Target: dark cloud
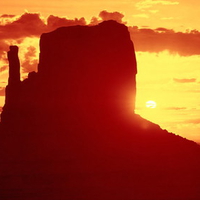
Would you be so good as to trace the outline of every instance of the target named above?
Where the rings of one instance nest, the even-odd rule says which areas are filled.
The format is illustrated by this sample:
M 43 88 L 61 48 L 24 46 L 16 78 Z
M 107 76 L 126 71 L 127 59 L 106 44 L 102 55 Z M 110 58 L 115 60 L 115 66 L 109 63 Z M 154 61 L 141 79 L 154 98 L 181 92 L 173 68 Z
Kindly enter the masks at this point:
M 0 58 L 1 60 L 6 58 L 7 54 L 8 49 L 9 51 L 9 46 L 6 42 L 5 40 L 1 40 L 0 38 Z
M 183 79 L 173 78 L 173 81 L 177 83 L 192 83 L 196 82 L 196 79 L 194 78 L 189 79 L 185 78 Z
M 26 13 L 22 15 L 22 16 L 15 20 L 9 23 L 3 24 L 5 25 L 0 25 L 0 59 L 2 59 L 2 57 L 6 58 L 6 53 L 9 49 L 9 43 L 10 43 L 14 42 L 15 44 L 18 43 L 18 44 L 22 42 L 24 38 L 29 37 L 39 37 L 44 30 L 45 30 L 46 26 L 43 20 L 41 19 L 39 14 L 30 13 Z M 9 16 L 11 17 L 13 15 L 3 15 L 3 17 L 7 17 Z
M 74 20 L 70 20 L 65 18 L 61 18 L 57 16 L 50 15 L 47 20 L 47 30 L 50 31 L 51 31 L 59 27 L 63 26 L 67 26 L 82 25 L 86 25 L 86 22 L 84 18 L 80 18 L 80 19 L 75 18 Z
M 16 16 L 16 15 L 3 14 L 0 16 L 0 18 L 12 18 Z
M 24 14 L 15 20 L 9 23 L 3 24 L 5 25 L 0 25 L 0 59 L 6 58 L 6 54 L 9 49 L 9 44 L 16 43 L 20 44 L 26 37 L 39 37 L 42 33 L 51 31 L 61 26 L 83 25 L 87 24 L 84 18 L 71 20 L 63 18 L 60 18 L 52 15 L 48 17 L 47 21 L 47 25 L 44 20 L 41 19 L 40 14 L 36 13 L 24 13 Z M 1 16 L 1 18 L 10 17 L 14 17 L 14 15 L 7 15 L 5 14 Z
M 26 13 L 21 16 L 21 17 L 10 23 L 5 25 L 1 25 L 0 28 L 0 32 L 2 33 L 0 37 L 0 39 L 5 39 L 3 40 L 10 39 L 17 39 L 27 37 L 32 37 L 34 36 L 39 37 L 44 30 L 45 30 L 46 26 L 43 20 L 41 19 L 39 14 L 30 13 Z
M 5 96 L 5 88 L 4 87 L 0 87 L 0 96 Z
M 125 16 L 121 13 L 117 12 L 108 12 L 105 10 L 100 12 L 99 16 L 103 21 L 110 20 L 114 20 L 120 23 L 124 23 L 122 22 L 122 18 Z
M 99 20 L 97 17 L 92 17 L 92 18 L 89 25 L 93 25 L 91 26 L 99 24 L 100 22 L 101 21 L 103 20 Z
M 5 70 L 9 67 L 5 65 L 5 66 L 0 67 L 0 72 L 6 71 Z
M 63 26 L 82 25 L 86 25 L 86 22 L 84 18 L 76 19 L 78 18 L 76 18 L 72 20 L 51 15 L 49 16 L 47 20 L 47 25 L 43 19 L 42 21 L 40 14 L 36 13 L 24 13 L 24 14 L 14 21 L 4 25 L 0 25 L 0 40 L 14 39 L 18 39 L 26 37 L 38 37 L 44 32 L 51 31 L 59 27 Z M 7 15 L 3 15 L 4 18 Z
M 129 27 L 130 34 L 133 41 L 134 42 L 136 51 L 151 52 L 157 52 L 157 53 L 162 51 L 167 50 L 171 53 L 175 54 L 177 53 L 181 56 L 183 56 L 200 55 L 200 32 L 195 30 L 192 31 L 188 33 L 176 32 L 172 30 L 163 28 L 158 28 L 154 30 L 152 29 L 139 29 L 139 28 L 135 26 L 133 27 Z
M 89 27 L 91 25 L 96 25 L 103 21 L 112 20 L 114 20 L 118 22 L 119 23 L 127 24 L 125 23 L 127 22 L 123 22 L 123 19 L 124 15 L 122 13 L 118 12 L 109 12 L 105 10 L 104 10 L 100 12 L 98 17 L 92 17 L 92 18 L 89 24 L 88 23 Z
M 36 71 L 38 62 L 36 59 L 34 59 L 36 56 L 36 48 L 32 46 L 30 46 L 27 48 L 27 52 L 26 52 L 24 57 L 25 59 L 22 63 L 21 65 L 23 69 L 23 72 L 27 73 L 26 72 Z

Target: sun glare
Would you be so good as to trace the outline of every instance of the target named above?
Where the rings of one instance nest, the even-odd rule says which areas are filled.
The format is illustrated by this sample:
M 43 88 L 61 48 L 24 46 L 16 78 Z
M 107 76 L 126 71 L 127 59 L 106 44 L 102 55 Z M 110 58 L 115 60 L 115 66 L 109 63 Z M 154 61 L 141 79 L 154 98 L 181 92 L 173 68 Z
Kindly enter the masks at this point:
M 157 105 L 155 101 L 150 100 L 146 102 L 146 107 L 149 108 L 156 108 L 156 104 Z

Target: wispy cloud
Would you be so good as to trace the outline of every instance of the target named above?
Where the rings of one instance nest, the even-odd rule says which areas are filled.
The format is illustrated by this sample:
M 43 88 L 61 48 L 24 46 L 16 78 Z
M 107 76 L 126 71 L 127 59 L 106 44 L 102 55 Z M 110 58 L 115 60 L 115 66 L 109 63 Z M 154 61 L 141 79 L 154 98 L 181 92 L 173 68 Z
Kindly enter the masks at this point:
M 36 57 L 36 48 L 32 46 L 29 46 L 27 49 L 27 50 L 24 56 L 25 59 L 24 59 L 22 64 L 23 72 L 26 72 L 24 73 L 28 72 L 35 71 L 36 68 L 38 63 L 37 59 L 35 59 Z
M 181 79 L 175 78 L 173 78 L 173 81 L 177 83 L 192 83 L 196 82 L 196 79 L 194 78 L 189 78 L 191 79 L 185 78 Z
M 167 107 L 163 109 L 167 110 L 186 110 L 188 108 L 184 107 Z
M 154 14 L 159 12 L 159 10 L 149 10 L 149 12 Z
M 5 96 L 5 88 L 4 87 L 0 87 L 0 96 Z
M 200 93 L 200 89 L 189 89 L 191 90 L 186 90 L 187 93 Z
M 196 118 L 198 119 L 194 119 L 186 120 L 182 123 L 185 123 L 188 124 L 186 123 L 191 124 L 200 124 L 200 118 Z
M 171 17 L 162 17 L 161 20 L 173 20 L 175 18 Z
M 5 66 L 0 67 L 0 72 L 6 71 L 5 70 L 9 67 L 5 65 Z
M 17 16 L 15 15 L 4 14 L 0 16 L 0 25 L 5 25 L 10 23 L 16 20 Z
M 139 10 L 147 9 L 153 7 L 155 5 L 178 5 L 179 3 L 178 1 L 174 2 L 173 1 L 161 0 L 141 0 L 143 1 L 138 1 L 140 2 L 136 3 L 136 8 Z
M 149 18 L 149 15 L 145 14 L 146 13 L 143 13 L 139 14 L 133 15 L 133 17 L 140 18 Z

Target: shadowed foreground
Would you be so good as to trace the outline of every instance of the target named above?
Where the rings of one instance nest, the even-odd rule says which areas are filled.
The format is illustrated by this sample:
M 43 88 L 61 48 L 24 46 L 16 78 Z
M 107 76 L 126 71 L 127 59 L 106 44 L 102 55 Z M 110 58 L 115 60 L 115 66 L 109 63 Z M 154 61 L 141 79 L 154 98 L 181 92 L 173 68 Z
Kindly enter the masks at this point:
M 135 114 L 134 115 L 136 63 L 134 48 L 126 27 L 113 21 L 107 21 L 93 27 L 79 26 L 60 28 L 50 33 L 42 34 L 40 45 L 40 61 L 37 72 L 30 73 L 28 79 L 21 82 L 19 71 L 20 67 L 17 55 L 18 48 L 12 46 L 8 55 L 10 72 L 9 77 L 9 83 L 6 89 L 6 100 L 2 115 L 0 150 L 0 196 L 2 200 L 14 199 L 21 200 L 80 200 L 186 200 L 200 200 L 200 148 L 196 143 L 187 140 L 161 129 L 158 125 L 152 123 Z

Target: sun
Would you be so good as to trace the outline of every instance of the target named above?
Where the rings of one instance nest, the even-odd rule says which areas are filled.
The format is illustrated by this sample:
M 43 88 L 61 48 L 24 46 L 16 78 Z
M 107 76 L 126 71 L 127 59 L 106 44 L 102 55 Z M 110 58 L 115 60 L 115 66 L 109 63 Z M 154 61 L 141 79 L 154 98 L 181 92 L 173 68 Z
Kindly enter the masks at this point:
M 146 102 L 146 107 L 149 108 L 156 108 L 157 105 L 155 101 L 150 100 Z

